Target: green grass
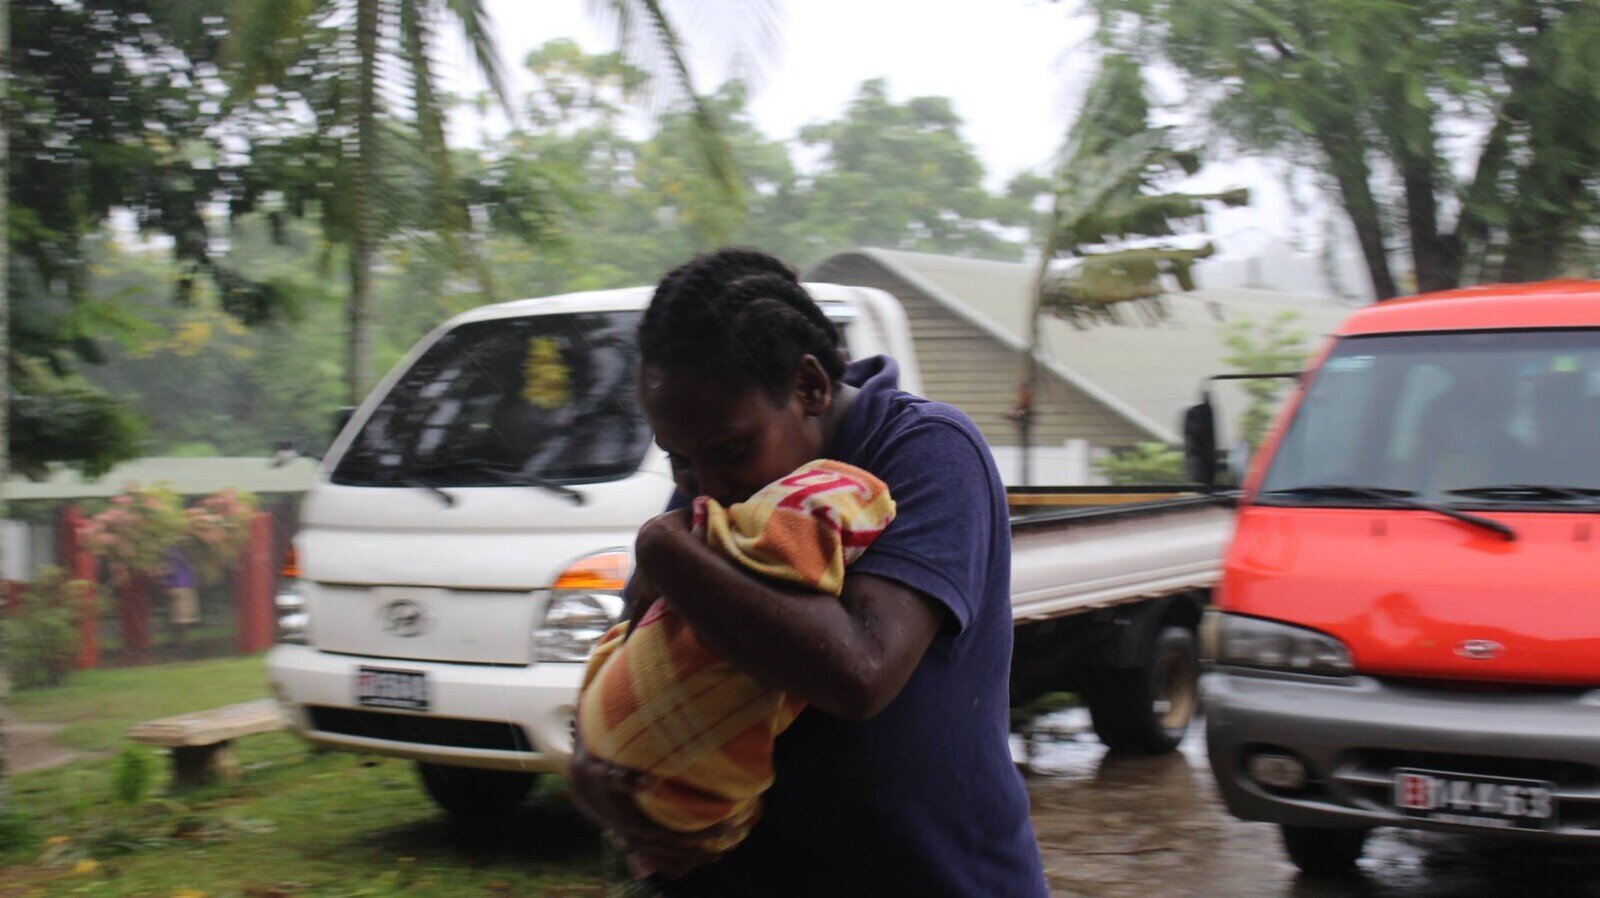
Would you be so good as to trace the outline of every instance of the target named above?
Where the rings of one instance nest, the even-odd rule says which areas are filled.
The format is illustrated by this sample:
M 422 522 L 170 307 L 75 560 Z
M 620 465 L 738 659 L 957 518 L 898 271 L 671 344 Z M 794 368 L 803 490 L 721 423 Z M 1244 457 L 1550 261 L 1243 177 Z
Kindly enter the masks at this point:
M 491 827 L 466 829 L 451 823 L 424 797 L 410 764 L 395 760 L 368 760 L 341 753 L 315 753 L 287 732 L 246 738 L 235 744 L 243 773 L 238 780 L 177 798 L 165 796 L 167 759 L 151 750 L 155 797 L 130 806 L 115 799 L 112 757 L 100 757 L 11 779 L 11 805 L 30 837 L 0 852 L 0 895 L 49 897 L 87 894 L 117 898 L 356 898 L 360 896 L 529 896 L 600 895 L 597 837 L 563 798 L 557 782 L 541 790 L 517 818 Z M 67 722 L 70 744 L 90 750 L 121 750 L 125 727 L 141 720 L 260 697 L 265 691 L 260 657 L 82 674 L 63 690 L 18 695 L 10 709 L 26 720 Z
M 264 655 L 188 662 L 146 667 L 76 672 L 62 688 L 18 692 L 9 699 L 7 711 L 18 720 L 67 724 L 57 740 L 64 745 L 88 751 L 114 750 L 122 746 L 125 729 L 141 721 L 267 697 Z

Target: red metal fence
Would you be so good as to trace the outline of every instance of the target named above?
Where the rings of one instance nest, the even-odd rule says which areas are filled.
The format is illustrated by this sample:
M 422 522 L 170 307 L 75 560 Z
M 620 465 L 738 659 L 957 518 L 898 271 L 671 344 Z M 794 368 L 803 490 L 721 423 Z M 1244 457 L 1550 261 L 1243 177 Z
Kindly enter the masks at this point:
M 144 576 L 116 584 L 101 575 L 102 565 L 82 538 L 85 516 L 76 505 L 67 505 L 58 513 L 57 558 L 73 579 L 92 583 L 113 597 L 114 636 L 121 646 L 115 660 L 123 664 L 145 664 L 156 660 L 152 652 L 152 632 L 155 622 L 159 584 Z M 228 579 L 232 594 L 233 649 L 240 653 L 254 653 L 270 648 L 274 638 L 273 594 L 276 588 L 278 549 L 285 540 L 277 537 L 273 514 L 262 511 L 251 522 L 248 542 Z M 78 595 L 76 667 L 81 670 L 98 668 L 106 661 L 101 638 L 102 608 L 91 588 Z

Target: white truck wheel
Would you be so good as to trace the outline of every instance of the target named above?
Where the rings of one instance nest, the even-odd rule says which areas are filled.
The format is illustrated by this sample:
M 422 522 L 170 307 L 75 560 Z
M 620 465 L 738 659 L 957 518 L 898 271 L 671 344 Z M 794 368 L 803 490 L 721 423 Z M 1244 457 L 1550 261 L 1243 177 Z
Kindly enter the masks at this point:
M 508 771 L 500 771 L 418 762 L 417 769 L 425 791 L 438 805 L 453 817 L 464 820 L 478 820 L 508 816 L 516 810 L 531 791 L 537 779 L 537 774 Z

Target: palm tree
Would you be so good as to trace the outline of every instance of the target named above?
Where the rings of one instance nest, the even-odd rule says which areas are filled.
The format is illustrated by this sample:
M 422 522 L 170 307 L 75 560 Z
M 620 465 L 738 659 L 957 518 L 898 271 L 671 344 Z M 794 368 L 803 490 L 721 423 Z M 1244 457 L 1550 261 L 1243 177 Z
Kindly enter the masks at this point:
M 1148 95 L 1139 62 L 1124 55 L 1109 55 L 1086 93 L 1083 108 L 1057 158 L 1051 192 L 1052 202 L 1035 280 L 1035 300 L 1017 408 L 1013 410 L 1022 449 L 1022 479 L 1028 482 L 1033 393 L 1036 387 L 1041 317 L 1048 312 L 1083 328 L 1097 322 L 1123 323 L 1126 309 L 1142 312 L 1147 323 L 1165 316 L 1163 275 L 1172 277 L 1184 291 L 1194 289 L 1193 264 L 1215 252 L 1211 242 L 1177 240 L 1180 223 L 1201 221 L 1209 204 L 1242 205 L 1249 202 L 1249 191 L 1240 189 L 1208 194 L 1157 192 L 1163 181 L 1194 174 L 1201 166 L 1198 153 L 1174 147 L 1172 129 L 1150 127 Z
M 241 0 L 232 6 L 230 60 L 236 103 L 284 93 L 297 97 L 317 118 L 314 134 L 254 141 L 255 152 L 279 160 L 264 166 L 298 208 L 313 200 L 321 210 L 324 233 L 348 250 L 349 293 L 346 310 L 346 390 L 348 402 L 357 403 L 368 385 L 369 331 L 368 308 L 373 262 L 381 238 L 398 232 L 425 233 L 457 266 L 474 269 L 481 290 L 490 290 L 486 263 L 462 235 L 471 229 L 471 217 L 459 191 L 445 137 L 446 108 L 432 61 L 440 23 L 453 20 L 466 35 L 476 65 L 502 109 L 514 116 L 485 0 Z M 652 69 L 669 73 L 672 85 L 690 101 L 706 162 L 736 199 L 739 185 L 730 153 L 708 104 L 694 89 L 679 31 L 658 0 L 590 0 L 592 11 L 614 24 L 619 42 L 634 48 Z M 746 0 L 760 24 L 771 20 L 770 0 Z

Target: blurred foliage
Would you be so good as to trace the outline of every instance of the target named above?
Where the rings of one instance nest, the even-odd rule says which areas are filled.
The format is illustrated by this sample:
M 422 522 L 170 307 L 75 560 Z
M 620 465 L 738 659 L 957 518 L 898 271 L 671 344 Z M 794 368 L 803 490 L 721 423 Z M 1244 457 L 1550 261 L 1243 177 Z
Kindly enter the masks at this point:
M 1230 353 L 1223 360 L 1234 372 L 1255 374 L 1293 372 L 1304 369 L 1309 356 L 1308 333 L 1299 327 L 1301 317 L 1296 311 L 1285 310 L 1263 321 L 1241 316 L 1230 318 L 1223 327 L 1222 340 Z M 1240 417 L 1239 436 L 1253 450 L 1260 446 L 1275 415 L 1283 395 L 1293 384 L 1284 379 L 1252 379 L 1239 381 L 1250 403 Z
M 245 158 L 229 149 L 216 58 L 223 0 L 183 0 L 171 3 L 88 0 L 69 4 L 43 0 L 15 0 L 7 5 L 11 30 L 6 98 L 0 112 L 8 137 L 7 283 L 11 312 L 8 372 L 12 380 L 9 444 L 18 471 L 37 477 L 51 461 L 69 462 L 93 475 L 136 452 L 136 426 L 119 404 L 78 375 L 79 363 L 100 361 L 99 337 L 123 333 L 135 326 L 117 306 L 91 292 L 86 247 L 110 223 L 160 241 L 173 261 L 173 276 L 164 286 L 165 297 L 192 305 L 199 283 L 211 283 L 219 306 L 244 321 L 265 321 L 281 312 L 282 297 L 272 284 L 243 277 L 216 254 L 208 218 L 211 208 L 227 208 L 243 191 Z
M 94 595 L 95 586 L 85 581 L 72 580 L 59 568 L 47 566 L 39 570 L 21 594 L 16 607 L 9 609 L 0 623 L 0 661 L 14 686 L 19 689 L 49 688 L 61 685 L 74 668 L 78 639 L 76 622 L 78 610 Z
M 1144 442 L 1131 447 L 1117 450 L 1095 462 L 1095 468 L 1114 485 L 1139 485 L 1180 484 L 1188 482 L 1184 469 L 1184 460 L 1182 451 L 1165 443 L 1157 442 Z
M 138 26 L 92 4 L 82 13 L 186 52 L 183 65 L 204 83 L 191 94 L 145 73 L 142 90 L 166 92 L 160 118 L 105 131 L 107 145 L 137 145 L 137 153 L 106 174 L 121 188 L 41 255 L 56 268 L 21 260 L 10 272 L 17 294 L 12 439 L 19 471 L 43 477 L 50 461 L 71 461 L 92 476 L 136 454 L 262 455 L 283 438 L 311 447 L 327 445 L 332 414 L 346 395 L 352 238 L 347 206 L 350 128 L 338 126 L 350 103 L 348 82 L 329 76 L 352 49 L 348 33 L 274 19 L 306 4 L 215 10 L 203 4 L 165 6 Z M 983 171 L 947 99 L 892 100 L 883 81 L 867 82 L 837 119 L 813 123 L 796 143 L 769 138 L 752 121 L 745 84 L 730 81 L 695 105 L 668 106 L 644 136 L 629 122 L 659 80 L 626 52 L 587 54 L 568 39 L 535 48 L 523 62 L 535 78 L 508 133 L 481 132 L 475 146 L 448 150 L 449 185 L 419 133 L 415 99 L 396 98 L 381 114 L 383 153 L 366 317 L 374 372 L 393 366 L 420 337 L 451 315 L 489 300 L 650 283 L 693 252 L 732 242 L 761 246 L 801 266 L 855 244 L 1015 259 L 1023 252 L 1017 229 L 1032 226 L 1037 193 L 991 194 L 983 188 Z M 711 116 L 739 176 L 738 191 L 730 192 L 702 143 L 704 116 Z M 133 88 L 93 81 L 79 86 L 85 121 L 112 114 L 107 100 Z M 272 45 L 268 54 L 238 54 L 228 23 L 247 21 Z M 28 60 L 60 82 L 71 59 L 34 54 Z M 13 246 L 29 228 L 29 206 L 18 205 L 12 218 Z M 270 290 L 270 303 L 239 302 L 240 284 Z M 180 154 L 146 132 L 191 134 Z M 486 111 L 491 100 L 435 96 L 442 112 L 452 102 Z M 123 181 L 168 187 L 154 199 L 139 199 Z M 52 196 L 65 208 L 78 188 L 69 177 Z M 30 7 L 24 13 L 43 20 L 75 12 Z M 446 199 L 466 217 L 440 223 Z M 97 146 L 73 136 L 75 154 Z M 333 117 L 305 116 L 324 102 Z M 203 172 L 185 182 L 181 162 Z
M 152 764 L 148 750 L 140 746 L 130 745 L 122 748 L 115 760 L 112 770 L 112 793 L 121 804 L 132 805 L 140 803 L 149 793 L 153 778 Z
M 298 111 L 300 124 L 255 138 L 252 148 L 259 174 L 251 200 L 282 199 L 269 213 L 279 223 L 285 214 L 301 217 L 316 210 L 325 240 L 344 249 L 350 287 L 346 295 L 345 400 L 355 404 L 370 384 L 370 296 L 379 243 L 401 237 L 421 243 L 462 271 L 482 264 L 467 238 L 472 217 L 446 141 L 447 106 L 434 65 L 440 24 L 451 20 L 463 30 L 477 68 L 503 106 L 509 107 L 499 55 L 481 0 L 239 0 L 230 10 L 227 77 L 231 88 L 230 105 L 241 110 Z M 493 290 L 480 274 L 480 286 L 487 295 Z M 502 201 L 518 194 L 501 192 Z
M 1106 42 L 1119 51 L 1168 59 L 1187 77 L 1188 105 L 1206 110 L 1219 129 L 1245 149 L 1271 152 L 1318 173 L 1350 218 L 1379 298 L 1394 296 L 1403 288 L 1393 269 L 1398 256 L 1408 250 L 1417 288 L 1426 291 L 1486 280 L 1532 280 L 1560 275 L 1587 261 L 1582 255 L 1600 206 L 1600 71 L 1592 63 L 1600 48 L 1600 5 L 1584 0 L 1241 0 L 1220 5 L 1168 0 L 1093 0 Z
M 1007 211 L 982 186 L 984 170 L 972 145 L 961 135 L 961 121 L 948 97 L 916 97 L 897 104 L 889 98 L 886 79 L 864 81 L 840 118 L 807 126 L 800 131 L 800 143 L 820 155 L 820 167 L 805 186 L 808 198 L 798 232 L 823 252 L 858 246 L 873 246 L 962 255 L 986 255 L 1020 260 L 1022 248 L 999 237 L 988 222 Z

